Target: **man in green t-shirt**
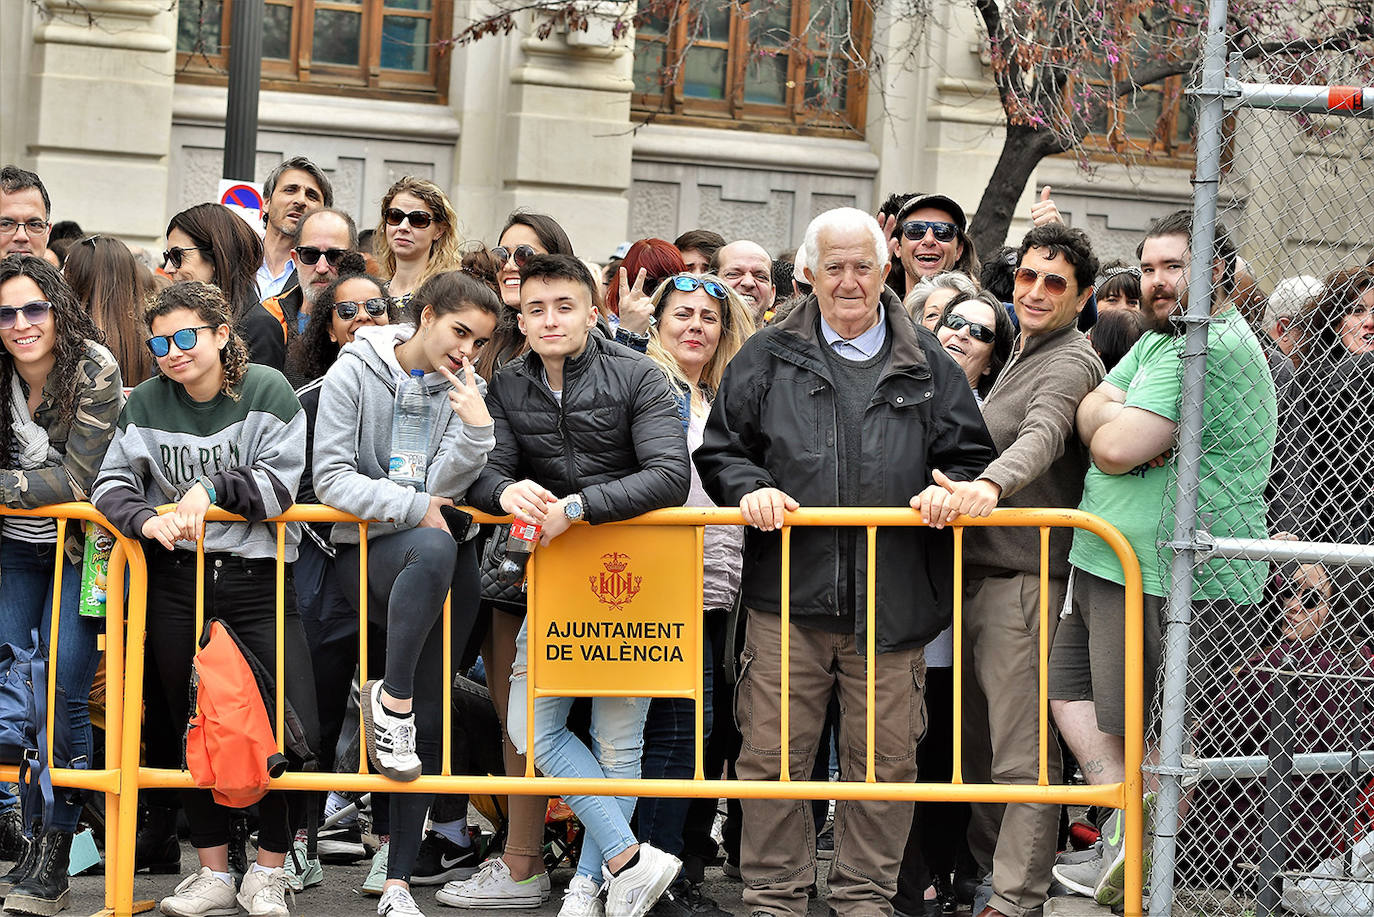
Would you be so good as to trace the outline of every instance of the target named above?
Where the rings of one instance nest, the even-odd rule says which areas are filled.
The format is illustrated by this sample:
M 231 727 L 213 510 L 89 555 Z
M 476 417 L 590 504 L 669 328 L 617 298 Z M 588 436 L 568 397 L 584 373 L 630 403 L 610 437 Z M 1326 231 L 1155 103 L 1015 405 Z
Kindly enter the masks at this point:
M 1182 325 L 1173 320 L 1186 310 L 1191 252 L 1191 213 L 1182 209 L 1153 223 L 1137 250 L 1141 268 L 1141 308 L 1148 331 L 1077 409 L 1077 428 L 1092 457 L 1080 507 L 1117 527 L 1135 549 L 1143 576 L 1145 703 L 1148 711 L 1154 698 L 1160 658 L 1162 605 L 1167 594 L 1170 551 L 1160 546 L 1173 535 L 1175 477 L 1174 442 L 1179 416 L 1183 365 Z M 1201 527 L 1218 536 L 1264 538 L 1265 492 L 1276 430 L 1276 398 L 1267 362 L 1254 334 L 1230 302 L 1237 252 L 1219 225 L 1212 271 L 1214 323 L 1209 334 L 1199 508 Z M 1048 691 L 1055 720 L 1090 784 L 1116 783 L 1124 779 L 1124 573 L 1115 553 L 1097 536 L 1077 530 L 1070 554 L 1073 576 L 1072 612 L 1059 623 L 1051 652 Z M 1119 810 L 1103 826 L 1102 861 L 1054 867 L 1054 875 L 1071 888 L 1109 905 L 1121 901 L 1124 853 Z M 1198 567 L 1194 598 L 1212 600 L 1233 625 L 1236 607 L 1260 601 L 1266 568 L 1262 563 L 1215 560 Z

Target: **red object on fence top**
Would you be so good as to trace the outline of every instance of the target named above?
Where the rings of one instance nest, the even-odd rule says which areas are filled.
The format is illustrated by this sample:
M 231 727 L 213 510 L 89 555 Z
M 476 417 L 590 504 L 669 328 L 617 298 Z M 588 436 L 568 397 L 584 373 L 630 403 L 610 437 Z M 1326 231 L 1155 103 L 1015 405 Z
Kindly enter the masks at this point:
M 1329 88 L 1327 105 L 1328 111 L 1363 111 L 1363 87 L 1334 86 Z

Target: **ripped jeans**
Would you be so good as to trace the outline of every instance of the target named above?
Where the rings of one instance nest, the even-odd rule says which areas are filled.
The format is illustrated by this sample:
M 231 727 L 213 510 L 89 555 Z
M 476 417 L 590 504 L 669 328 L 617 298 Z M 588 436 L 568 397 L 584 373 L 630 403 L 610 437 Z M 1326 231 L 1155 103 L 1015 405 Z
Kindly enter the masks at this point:
M 567 720 L 574 698 L 538 697 L 534 705 L 534 760 L 539 773 L 552 777 L 636 779 L 640 776 L 644 725 L 649 703 L 649 698 L 593 698 L 590 731 L 595 753 L 567 728 Z M 635 807 L 636 797 L 579 796 L 563 796 L 584 826 L 585 836 L 576 872 L 599 885 L 603 882 L 602 865 L 637 842 L 628 824 Z M 516 652 L 510 678 L 511 684 L 507 729 L 516 750 L 524 755 L 527 735 L 526 702 L 526 630 L 523 624 L 516 639 Z

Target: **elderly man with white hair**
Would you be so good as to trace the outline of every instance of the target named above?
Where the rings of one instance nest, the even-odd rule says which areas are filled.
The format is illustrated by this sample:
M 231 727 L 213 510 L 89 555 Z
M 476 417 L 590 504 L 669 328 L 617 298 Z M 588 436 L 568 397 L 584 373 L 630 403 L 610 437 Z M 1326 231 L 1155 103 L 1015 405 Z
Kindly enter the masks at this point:
M 1300 342 L 1300 331 L 1293 320 L 1309 302 L 1322 291 L 1322 280 L 1310 275 L 1296 275 L 1279 281 L 1267 299 L 1263 315 L 1263 334 L 1258 335 L 1281 399 L 1293 376 L 1294 364 L 1291 353 Z
M 695 459 L 704 487 L 718 505 L 739 505 L 748 525 L 741 590 L 748 621 L 735 707 L 744 743 L 736 767 L 740 779 L 778 779 L 780 768 L 781 529 L 787 513 L 806 506 L 918 506 L 930 527 L 892 527 L 878 532 L 875 564 L 875 780 L 903 784 L 916 778 L 915 747 L 925 729 L 923 647 L 952 620 L 952 542 L 950 532 L 935 530 L 953 519 L 943 482 L 974 480 L 994 457 L 994 448 L 966 379 L 930 332 L 916 326 L 883 282 L 890 268 L 886 239 L 874 218 L 854 208 L 840 208 L 820 214 L 807 228 L 805 274 L 814 291 L 784 318 L 752 336 L 727 368 Z M 851 528 L 801 528 L 791 535 L 788 769 L 793 780 L 809 776 L 830 696 L 837 690 L 842 710 L 839 741 L 845 779 L 861 781 L 866 777 L 865 688 L 869 559 L 863 530 Z M 741 849 L 744 901 L 753 915 L 805 915 L 816 868 L 813 818 L 805 801 L 745 800 Z M 913 804 L 890 801 L 841 802 L 836 806 L 834 856 L 829 875 L 830 907 L 842 917 L 889 915 Z

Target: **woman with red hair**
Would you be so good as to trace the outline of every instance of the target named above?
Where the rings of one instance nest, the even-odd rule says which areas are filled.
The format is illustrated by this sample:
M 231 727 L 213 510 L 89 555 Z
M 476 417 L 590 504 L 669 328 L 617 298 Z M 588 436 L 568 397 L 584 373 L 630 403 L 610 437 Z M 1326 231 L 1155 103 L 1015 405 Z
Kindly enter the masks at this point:
M 619 270 L 619 283 L 608 286 L 605 303 L 607 319 L 615 330 L 615 340 L 642 352 L 646 351 L 653 310 L 652 295 L 664 279 L 687 271 L 681 252 L 670 242 L 659 238 L 646 238 L 636 242 L 630 247 Z

